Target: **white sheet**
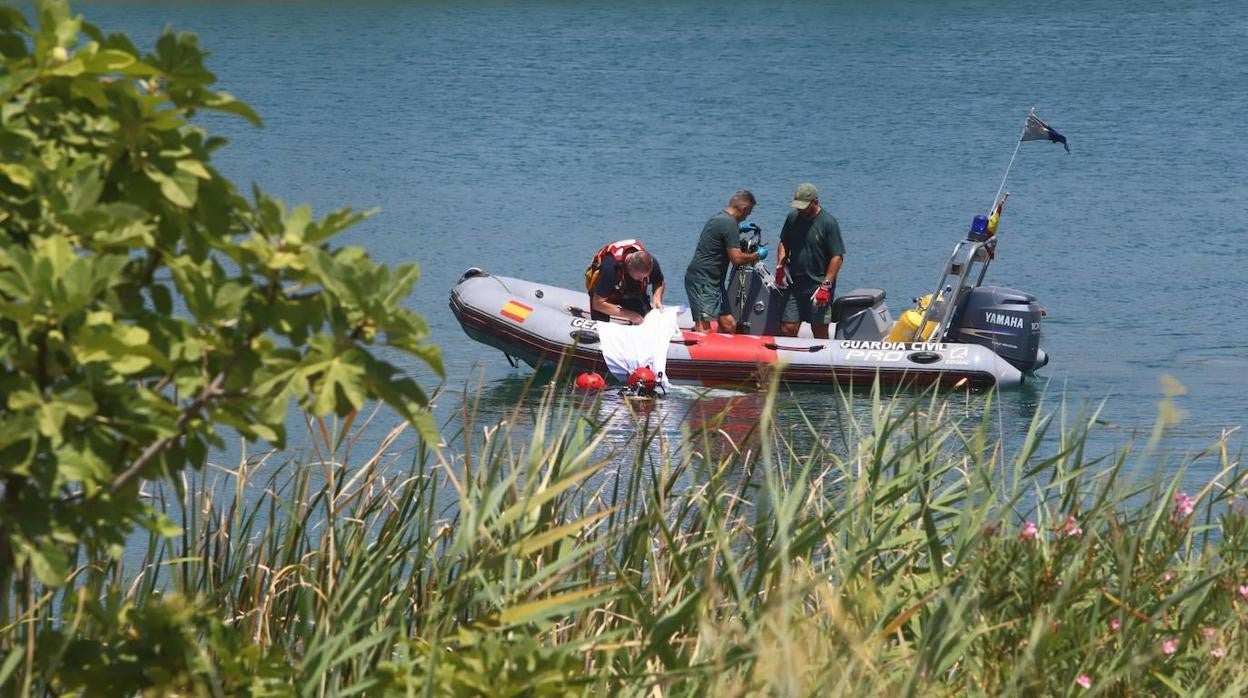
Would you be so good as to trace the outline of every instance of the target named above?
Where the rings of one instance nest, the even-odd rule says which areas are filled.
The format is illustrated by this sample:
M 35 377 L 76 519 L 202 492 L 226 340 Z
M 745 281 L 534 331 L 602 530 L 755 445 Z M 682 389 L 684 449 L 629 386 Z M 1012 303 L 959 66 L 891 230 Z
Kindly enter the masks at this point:
M 609 370 L 618 381 L 624 382 L 634 369 L 648 365 L 660 378 L 660 383 L 666 388 L 670 385 L 666 375 L 666 359 L 670 340 L 679 334 L 677 319 L 679 307 L 666 307 L 661 309 L 650 310 L 640 325 L 625 325 L 599 321 L 596 327 L 600 340 L 600 347 Z

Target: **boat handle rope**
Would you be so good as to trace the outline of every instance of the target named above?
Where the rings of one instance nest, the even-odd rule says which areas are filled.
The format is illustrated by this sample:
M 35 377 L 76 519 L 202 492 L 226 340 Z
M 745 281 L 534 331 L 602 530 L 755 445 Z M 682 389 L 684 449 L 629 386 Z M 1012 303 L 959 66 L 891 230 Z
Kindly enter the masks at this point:
M 813 345 L 808 347 L 788 346 L 768 342 L 763 344 L 764 347 L 771 350 L 780 351 L 780 350 L 813 353 L 824 350 L 827 345 Z
M 487 273 L 486 276 L 493 280 L 509 294 L 515 296 L 520 295 L 511 290 L 506 283 L 505 283 L 498 277 Z

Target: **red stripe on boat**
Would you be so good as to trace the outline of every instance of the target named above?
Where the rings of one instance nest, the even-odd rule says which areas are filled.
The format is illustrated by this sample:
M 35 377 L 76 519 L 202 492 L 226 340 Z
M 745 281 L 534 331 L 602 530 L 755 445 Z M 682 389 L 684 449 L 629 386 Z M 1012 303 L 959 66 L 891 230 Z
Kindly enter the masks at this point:
M 735 334 L 704 333 L 688 331 L 682 331 L 683 338 L 688 343 L 687 350 L 694 361 L 718 361 L 739 362 L 746 365 L 766 365 L 776 363 L 777 352 L 763 345 L 776 342 L 773 336 L 759 336 Z

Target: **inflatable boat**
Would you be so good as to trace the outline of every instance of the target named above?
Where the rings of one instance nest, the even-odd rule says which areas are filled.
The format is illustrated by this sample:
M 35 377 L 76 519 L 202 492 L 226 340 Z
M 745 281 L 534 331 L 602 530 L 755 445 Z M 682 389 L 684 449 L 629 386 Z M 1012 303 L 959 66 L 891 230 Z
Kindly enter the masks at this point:
M 980 285 L 995 249 L 995 239 L 975 230 L 955 246 L 937 289 L 893 320 L 882 289 L 859 288 L 833 299 L 830 339 L 777 336 L 784 297 L 763 263 L 730 270 L 727 294 L 739 328 L 736 334 L 692 331 L 693 319 L 686 309 L 678 315 L 676 329 L 667 340 L 665 376 L 670 383 L 699 386 L 751 386 L 766 381 L 773 371 L 781 371 L 781 380 L 793 384 L 871 385 L 877 378 L 882 384 L 966 388 L 1019 385 L 1049 360 L 1040 346 L 1042 309 L 1033 295 L 1009 288 Z M 450 307 L 469 338 L 501 350 L 514 365 L 521 361 L 536 368 L 566 362 L 573 370 L 604 371 L 603 333 L 617 324 L 591 320 L 588 293 L 517 278 L 494 275 L 476 267 L 466 270 L 450 293 Z

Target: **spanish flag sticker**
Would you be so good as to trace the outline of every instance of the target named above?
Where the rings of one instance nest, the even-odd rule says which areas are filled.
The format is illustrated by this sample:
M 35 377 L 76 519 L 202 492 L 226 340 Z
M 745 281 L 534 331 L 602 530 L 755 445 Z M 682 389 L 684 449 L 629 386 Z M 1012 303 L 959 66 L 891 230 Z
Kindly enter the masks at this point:
M 510 300 L 501 309 L 500 314 L 518 323 L 523 323 L 532 312 L 533 308 L 524 304 L 514 300 Z

